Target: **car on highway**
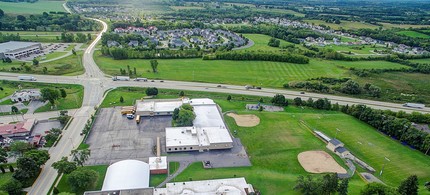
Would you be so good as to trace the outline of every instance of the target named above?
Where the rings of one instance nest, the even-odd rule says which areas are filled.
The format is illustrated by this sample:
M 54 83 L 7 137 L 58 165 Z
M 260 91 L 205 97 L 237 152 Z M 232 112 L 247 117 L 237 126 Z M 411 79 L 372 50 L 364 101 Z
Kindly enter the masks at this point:
M 159 81 L 162 82 L 164 82 L 164 80 Z
M 305 92 L 301 91 L 300 94 L 305 94 Z

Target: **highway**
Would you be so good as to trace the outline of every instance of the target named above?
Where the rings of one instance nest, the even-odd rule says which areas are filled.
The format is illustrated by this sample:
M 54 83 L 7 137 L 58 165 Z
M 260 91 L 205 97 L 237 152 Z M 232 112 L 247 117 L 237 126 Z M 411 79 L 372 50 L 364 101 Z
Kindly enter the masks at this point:
M 67 130 L 63 132 L 63 136 L 57 145 L 49 150 L 51 157 L 44 166 L 41 173 L 31 188 L 28 194 L 33 195 L 47 194 L 50 187 L 54 182 L 57 172 L 51 167 L 52 163 L 58 161 L 64 156 L 69 156 L 72 149 L 76 148 L 81 142 L 83 138 L 80 134 L 86 122 L 94 112 L 94 108 L 102 102 L 104 92 L 109 89 L 120 87 L 132 86 L 137 87 L 155 87 L 163 89 L 170 89 L 199 91 L 216 92 L 220 93 L 250 95 L 272 97 L 276 94 L 284 94 L 289 100 L 300 96 L 304 101 L 311 97 L 315 100 L 319 98 L 327 98 L 333 103 L 338 103 L 341 105 L 364 104 L 373 108 L 386 110 L 411 112 L 416 111 L 426 113 L 430 113 L 430 108 L 418 109 L 409 108 L 405 107 L 400 104 L 377 101 L 355 98 L 313 93 L 309 93 L 301 94 L 300 92 L 288 90 L 264 88 L 260 90 L 254 89 L 246 90 L 244 86 L 230 85 L 222 85 L 222 87 L 217 87 L 218 84 L 176 81 L 166 81 L 162 82 L 158 81 L 153 82 L 121 81 L 113 81 L 102 72 L 94 61 L 93 56 L 95 46 L 100 40 L 102 35 L 108 28 L 106 23 L 97 19 L 92 19 L 99 22 L 103 25 L 103 29 L 85 51 L 83 57 L 83 64 L 85 71 L 84 75 L 74 76 L 64 76 L 34 75 L 38 80 L 33 82 L 75 84 L 79 84 L 84 86 L 84 95 L 82 107 L 71 112 L 74 118 Z M 0 80 L 6 80 L 17 81 L 20 74 L 10 73 L 0 73 Z M 45 118 L 56 114 L 57 112 L 41 113 L 23 117 Z

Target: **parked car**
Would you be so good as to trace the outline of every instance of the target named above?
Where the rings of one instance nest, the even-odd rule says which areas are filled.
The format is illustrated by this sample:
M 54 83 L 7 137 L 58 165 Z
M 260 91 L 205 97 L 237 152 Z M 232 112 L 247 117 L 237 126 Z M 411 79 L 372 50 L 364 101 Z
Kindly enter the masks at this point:
M 128 114 L 126 115 L 127 119 L 134 119 L 134 115 L 132 114 Z

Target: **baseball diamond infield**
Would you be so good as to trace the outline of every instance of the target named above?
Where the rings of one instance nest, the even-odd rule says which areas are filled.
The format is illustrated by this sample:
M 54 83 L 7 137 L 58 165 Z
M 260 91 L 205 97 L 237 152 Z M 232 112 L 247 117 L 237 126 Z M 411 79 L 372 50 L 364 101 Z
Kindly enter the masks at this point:
M 307 151 L 299 154 L 298 157 L 299 162 L 301 165 L 307 172 L 312 173 L 328 173 L 326 172 L 339 173 L 346 174 L 347 172 L 344 168 L 339 165 L 329 154 L 324 151 Z
M 254 115 L 249 114 L 245 115 L 239 115 L 232 113 L 228 113 L 227 116 L 233 117 L 235 121 L 238 126 L 243 127 L 252 127 L 257 126 L 260 122 L 260 118 Z

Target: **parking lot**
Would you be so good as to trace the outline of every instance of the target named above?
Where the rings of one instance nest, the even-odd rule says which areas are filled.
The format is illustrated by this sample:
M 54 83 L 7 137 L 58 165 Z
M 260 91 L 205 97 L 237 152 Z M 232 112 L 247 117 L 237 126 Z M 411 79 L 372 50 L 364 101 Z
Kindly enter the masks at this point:
M 171 126 L 171 116 L 145 117 L 141 118 L 141 122 L 138 126 L 134 119 L 130 120 L 120 114 L 120 108 L 103 108 L 100 111 L 96 119 L 92 130 L 86 141 L 86 143 L 90 145 L 91 155 L 87 163 L 88 165 L 103 164 L 110 164 L 119 160 L 132 159 L 148 161 L 148 157 L 155 156 L 154 151 L 157 137 L 159 137 L 162 145 L 162 153 L 165 153 L 165 128 Z

